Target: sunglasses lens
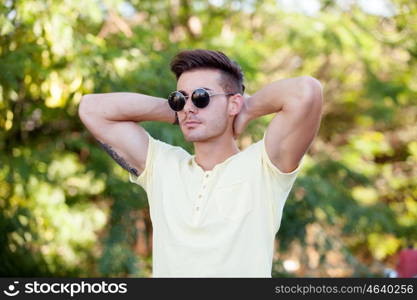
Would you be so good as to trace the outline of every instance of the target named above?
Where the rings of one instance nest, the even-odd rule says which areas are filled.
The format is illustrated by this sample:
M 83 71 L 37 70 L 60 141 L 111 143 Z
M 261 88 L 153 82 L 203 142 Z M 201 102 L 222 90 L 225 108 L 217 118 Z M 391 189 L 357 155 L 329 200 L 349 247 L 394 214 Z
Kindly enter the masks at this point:
M 185 98 L 183 94 L 177 91 L 175 91 L 169 95 L 168 100 L 170 106 L 172 110 L 177 111 L 178 111 L 182 110 L 185 104 Z
M 195 106 L 199 108 L 203 108 L 207 106 L 209 104 L 210 98 L 209 94 L 208 93 L 205 89 L 199 88 L 194 91 L 192 95 L 192 100 Z

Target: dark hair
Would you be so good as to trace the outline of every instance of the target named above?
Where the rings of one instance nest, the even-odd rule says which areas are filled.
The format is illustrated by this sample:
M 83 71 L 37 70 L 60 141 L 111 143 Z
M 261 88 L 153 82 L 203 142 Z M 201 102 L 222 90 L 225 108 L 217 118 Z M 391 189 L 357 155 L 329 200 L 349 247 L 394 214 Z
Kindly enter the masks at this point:
M 197 49 L 193 50 L 185 50 L 178 53 L 172 60 L 170 65 L 171 67 L 171 71 L 176 75 L 177 81 L 183 72 L 198 69 L 216 69 L 221 71 L 221 80 L 220 84 L 223 88 L 225 92 L 237 92 L 243 95 L 245 88 L 243 83 L 244 79 L 243 73 L 239 64 L 231 60 L 223 53 L 219 51 L 206 50 L 202 49 Z

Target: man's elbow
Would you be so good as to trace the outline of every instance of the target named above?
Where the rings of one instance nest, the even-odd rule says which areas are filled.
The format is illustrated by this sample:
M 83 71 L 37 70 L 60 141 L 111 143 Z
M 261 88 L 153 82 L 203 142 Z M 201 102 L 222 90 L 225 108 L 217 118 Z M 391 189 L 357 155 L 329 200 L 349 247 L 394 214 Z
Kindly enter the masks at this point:
M 323 102 L 323 96 L 322 85 L 319 80 L 313 77 L 309 76 L 302 76 L 300 78 L 303 94 L 303 100 L 310 104 L 311 105 L 312 104 L 321 106 Z
M 83 123 L 85 122 L 86 118 L 92 114 L 94 110 L 93 109 L 94 106 L 92 102 L 93 102 L 93 95 L 91 94 L 87 94 L 82 96 L 80 103 L 78 107 L 78 114 L 80 118 Z
M 304 76 L 300 78 L 303 82 L 302 87 L 302 101 L 299 103 L 302 103 L 303 109 L 300 108 L 300 110 L 304 111 L 306 115 L 316 120 L 320 120 L 323 110 L 323 95 L 322 86 L 320 82 L 316 79 L 312 77 L 308 76 Z

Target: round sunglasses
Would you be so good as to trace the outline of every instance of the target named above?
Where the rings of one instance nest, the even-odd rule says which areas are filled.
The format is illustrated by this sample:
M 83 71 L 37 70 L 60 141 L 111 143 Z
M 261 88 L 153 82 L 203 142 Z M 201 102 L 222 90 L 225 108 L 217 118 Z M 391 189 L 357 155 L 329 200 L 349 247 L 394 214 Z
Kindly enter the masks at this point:
M 221 95 L 225 95 L 227 96 L 237 94 L 235 93 L 226 93 L 210 94 L 206 89 L 202 88 L 198 88 L 191 93 L 191 99 L 194 105 L 199 108 L 203 108 L 207 106 L 210 101 L 210 97 Z M 174 91 L 169 95 L 168 100 L 170 106 L 172 110 L 176 111 L 180 111 L 184 108 L 186 101 L 189 97 L 185 95 L 180 91 Z

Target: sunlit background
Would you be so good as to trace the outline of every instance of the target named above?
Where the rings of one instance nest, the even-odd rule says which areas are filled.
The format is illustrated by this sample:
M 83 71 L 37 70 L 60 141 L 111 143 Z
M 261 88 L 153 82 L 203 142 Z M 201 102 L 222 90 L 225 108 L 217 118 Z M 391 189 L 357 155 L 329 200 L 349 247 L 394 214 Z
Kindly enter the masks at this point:
M 417 245 L 417 2 L 401 0 L 284 0 L 248 1 L 154 0 L 93 0 L 5 0 L 0 3 L 0 276 L 114 276 L 151 277 L 152 253 L 152 232 L 146 196 L 139 186 L 129 183 L 127 173 L 104 153 L 80 122 L 76 111 L 82 95 L 87 93 L 124 91 L 139 92 L 165 98 L 175 87 L 175 77 L 169 73 L 169 61 L 177 51 L 187 48 L 205 48 L 221 50 L 241 64 L 245 72 L 247 91 L 251 94 L 271 81 L 302 75 L 312 75 L 323 83 L 325 104 L 319 135 L 306 156 L 305 164 L 288 199 L 276 241 L 273 276 L 333 277 L 346 276 L 386 276 L 386 269 L 396 269 L 399 250 Z M 192 153 L 192 145 L 184 142 L 180 130 L 172 125 L 148 122 L 144 126 L 155 137 L 175 145 L 181 145 Z M 260 139 L 272 115 L 252 122 L 239 141 L 242 149 Z

